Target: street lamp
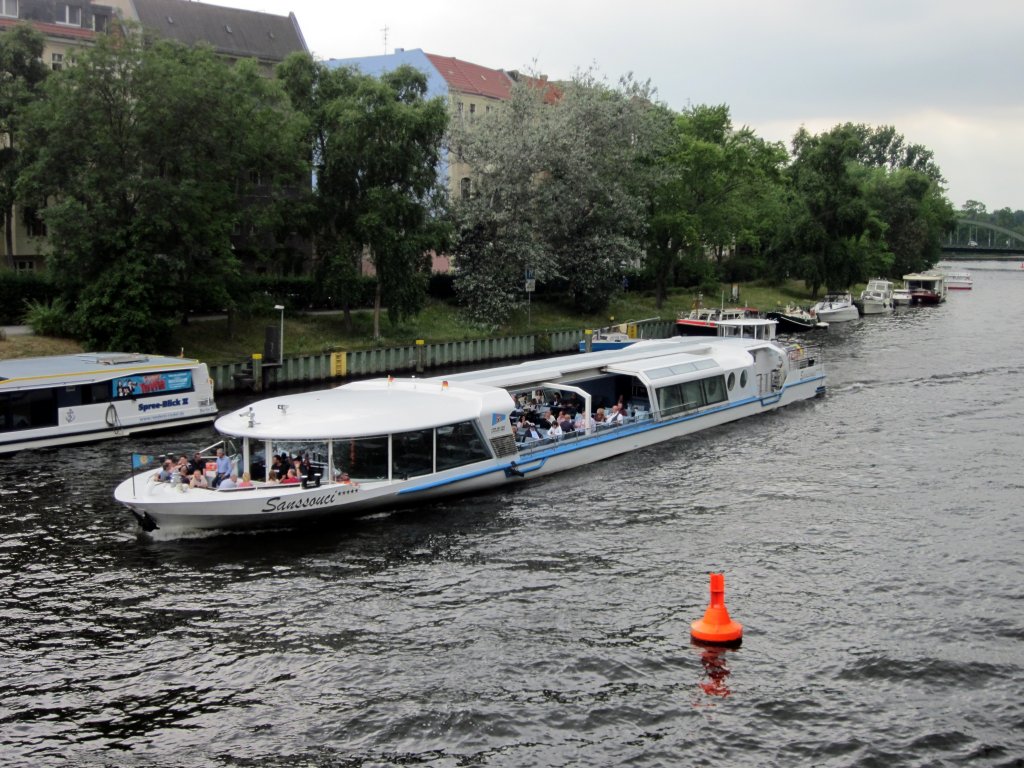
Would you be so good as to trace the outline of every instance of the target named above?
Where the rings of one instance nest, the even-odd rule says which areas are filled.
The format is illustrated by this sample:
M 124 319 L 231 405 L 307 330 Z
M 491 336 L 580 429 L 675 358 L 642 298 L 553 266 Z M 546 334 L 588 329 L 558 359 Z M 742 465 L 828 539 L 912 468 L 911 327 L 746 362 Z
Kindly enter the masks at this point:
M 274 306 L 274 309 L 280 311 L 280 329 L 279 352 L 278 362 L 283 366 L 283 350 L 284 328 L 284 305 L 279 304 Z

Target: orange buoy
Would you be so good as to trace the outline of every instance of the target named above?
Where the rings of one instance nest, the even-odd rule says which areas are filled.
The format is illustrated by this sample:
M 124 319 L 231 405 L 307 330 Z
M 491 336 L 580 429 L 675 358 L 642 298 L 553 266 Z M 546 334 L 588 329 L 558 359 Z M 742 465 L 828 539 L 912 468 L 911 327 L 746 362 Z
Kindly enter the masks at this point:
M 691 637 L 699 642 L 723 645 L 738 645 L 742 638 L 742 624 L 731 620 L 724 601 L 724 573 L 711 573 L 710 578 L 710 590 L 711 596 L 710 603 L 702 619 L 691 623 Z

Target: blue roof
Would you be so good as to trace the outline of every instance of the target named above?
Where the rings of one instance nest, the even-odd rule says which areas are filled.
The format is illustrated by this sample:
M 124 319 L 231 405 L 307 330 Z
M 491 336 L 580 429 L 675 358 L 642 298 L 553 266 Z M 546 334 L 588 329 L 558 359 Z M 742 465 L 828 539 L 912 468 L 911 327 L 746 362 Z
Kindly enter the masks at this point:
M 348 66 L 354 66 L 362 72 L 375 77 L 407 64 L 424 73 L 427 77 L 427 98 L 442 97 L 447 98 L 449 91 L 447 82 L 422 49 L 396 49 L 395 53 L 373 56 L 330 59 L 324 62 L 328 69 L 335 69 Z

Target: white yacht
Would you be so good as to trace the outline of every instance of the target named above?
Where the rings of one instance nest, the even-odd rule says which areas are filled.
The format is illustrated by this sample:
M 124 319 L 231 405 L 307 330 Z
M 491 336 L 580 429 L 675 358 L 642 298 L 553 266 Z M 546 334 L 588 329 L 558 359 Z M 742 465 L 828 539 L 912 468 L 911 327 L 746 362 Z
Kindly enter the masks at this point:
M 722 337 L 683 337 L 639 341 L 624 349 L 569 355 L 442 377 L 364 380 L 321 391 L 278 396 L 220 417 L 215 425 L 240 474 L 250 472 L 252 486 L 213 490 L 160 481 L 158 469 L 129 477 L 116 488 L 115 498 L 133 512 L 143 528 L 223 528 L 287 524 L 310 517 L 342 518 L 412 505 L 447 495 L 475 492 L 523 483 L 813 397 L 825 391 L 825 371 L 815 348 L 773 340 L 774 323 L 761 320 L 724 324 Z M 575 411 L 577 427 L 562 436 L 531 440 L 517 422 L 538 421 L 559 408 Z M 311 470 L 295 484 L 273 483 L 266 468 L 270 456 L 309 456 Z M 622 421 L 598 422 L 594 413 L 624 402 Z M 742 327 L 752 321 L 763 328 Z
M 149 431 L 213 422 L 217 412 L 212 383 L 206 364 L 192 359 L 146 355 L 102 352 L 4 360 L 0 361 L 0 454 L 26 449 L 41 448 L 113 438 Z
M 893 283 L 886 279 L 871 279 L 860 295 L 858 304 L 860 312 L 865 315 L 874 314 L 880 314 L 892 311 L 894 306 L 892 297 L 893 293 Z
M 810 311 L 819 321 L 830 323 L 848 322 L 859 318 L 860 314 L 853 302 L 851 294 L 847 292 L 839 292 L 837 293 L 829 293 L 819 302 L 814 305 Z

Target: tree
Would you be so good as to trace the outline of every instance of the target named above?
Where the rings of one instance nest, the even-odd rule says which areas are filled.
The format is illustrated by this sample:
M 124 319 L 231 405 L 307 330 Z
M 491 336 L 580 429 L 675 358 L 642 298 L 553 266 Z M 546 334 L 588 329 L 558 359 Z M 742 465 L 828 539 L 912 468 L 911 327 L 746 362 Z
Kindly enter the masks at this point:
M 858 160 L 862 147 L 862 135 L 855 125 L 845 124 L 814 137 L 802 127 L 793 140 L 794 159 L 789 171 L 800 205 L 795 230 L 795 245 L 801 255 L 794 263 L 796 275 L 805 280 L 815 294 L 822 285 L 831 290 L 842 290 L 865 277 L 865 262 L 868 256 L 878 251 L 883 226 L 863 194 L 862 184 L 866 176 L 866 169 Z
M 22 164 L 21 147 L 21 115 L 29 103 L 38 98 L 40 87 L 49 71 L 42 62 L 44 38 L 27 24 L 19 24 L 0 34 L 0 134 L 7 139 L 0 144 L 0 207 L 3 219 L 5 254 L 10 265 L 14 268 L 13 240 L 15 185 Z
M 528 78 L 513 85 L 509 101 L 474 125 L 452 125 L 451 148 L 474 169 L 474 194 L 457 202 L 455 214 L 459 236 L 456 252 L 456 287 L 472 318 L 488 324 L 500 322 L 524 302 L 523 279 L 528 270 L 540 281 L 565 280 L 566 300 L 582 312 L 601 311 L 619 286 L 624 268 L 641 261 L 645 216 L 657 131 L 663 112 L 654 104 L 651 86 L 625 78 L 613 89 L 585 72 L 557 91 L 543 81 Z
M 944 235 L 955 227 L 956 220 L 953 208 L 936 182 L 923 172 L 907 168 L 901 168 L 891 173 L 878 169 L 869 179 L 866 192 L 870 204 L 884 224 L 884 239 L 889 257 L 883 264 L 869 265 L 869 274 L 898 276 L 931 268 L 941 257 L 941 242 Z
M 373 336 L 380 337 L 380 310 L 385 303 L 392 322 L 418 311 L 424 302 L 430 251 L 445 245 L 447 232 L 440 201 L 441 193 L 437 172 L 442 138 L 447 125 L 447 109 L 442 99 L 426 99 L 427 82 L 424 74 L 406 65 L 376 78 L 352 68 L 331 69 L 303 54 L 293 54 L 277 71 L 296 109 L 306 116 L 316 182 L 310 228 L 314 235 L 323 283 L 344 306 L 346 323 L 351 327 L 352 292 L 365 248 L 375 268 L 377 279 Z
M 277 85 L 260 76 L 256 62 L 242 61 L 231 67 L 207 48 L 190 48 L 168 41 L 148 42 L 134 35 L 123 38 L 100 36 L 95 47 L 79 54 L 75 65 L 49 76 L 42 99 L 25 114 L 29 162 L 18 180 L 19 198 L 42 208 L 53 247 L 51 268 L 68 306 L 78 304 L 71 317 L 71 329 L 87 346 L 132 349 L 172 348 L 172 323 L 203 307 L 231 308 L 239 266 L 231 247 L 230 233 L 245 216 L 242 203 L 258 176 L 262 185 L 273 187 L 272 169 L 290 184 L 294 182 L 296 121 Z
M 748 128 L 734 130 L 727 106 L 697 105 L 675 117 L 672 142 L 667 153 L 658 165 L 661 169 L 651 202 L 646 265 L 654 277 L 657 305 L 661 306 L 680 257 L 686 253 L 697 262 L 712 254 L 720 266 L 726 251 L 741 245 L 753 252 L 760 249 L 766 225 L 765 216 L 770 215 L 782 181 L 781 172 L 787 156 L 783 146 L 761 140 Z

